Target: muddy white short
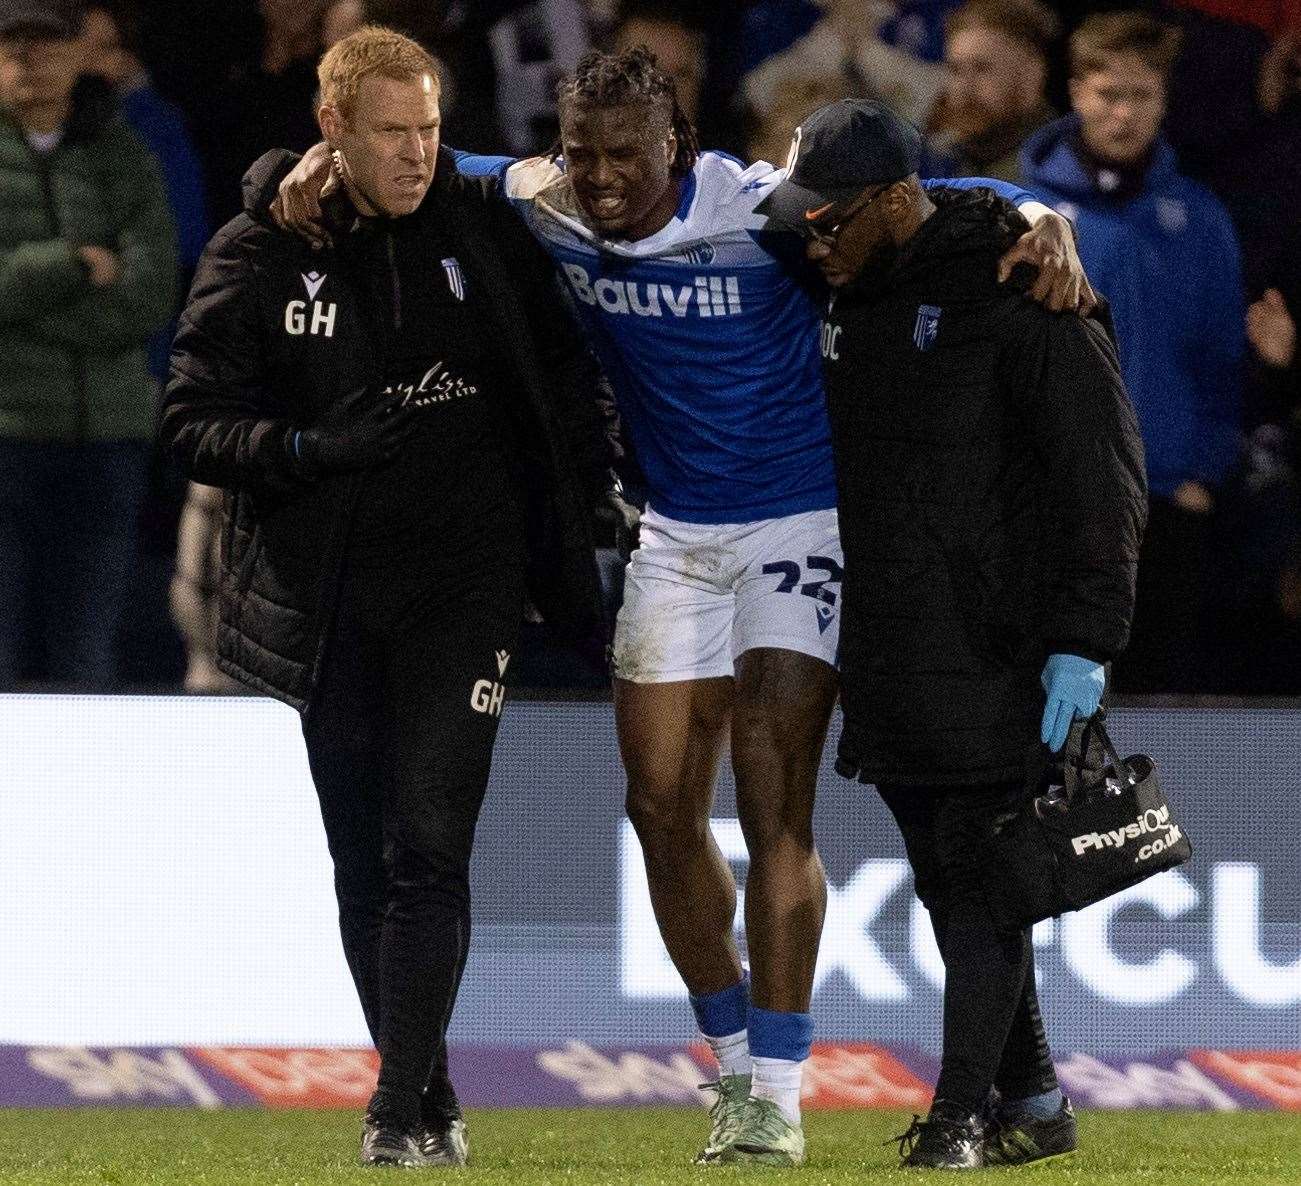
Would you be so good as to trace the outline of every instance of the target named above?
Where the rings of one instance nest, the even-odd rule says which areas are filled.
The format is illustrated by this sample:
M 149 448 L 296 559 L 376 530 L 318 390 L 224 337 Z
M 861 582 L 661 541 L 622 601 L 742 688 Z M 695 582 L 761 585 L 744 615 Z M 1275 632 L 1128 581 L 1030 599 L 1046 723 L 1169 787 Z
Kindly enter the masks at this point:
M 741 524 L 693 524 L 669 519 L 648 509 L 641 522 L 639 542 L 626 571 L 624 601 L 617 620 L 614 645 L 614 670 L 617 677 L 637 683 L 655 683 L 733 675 L 736 658 L 754 648 L 780 648 L 836 663 L 843 558 L 834 508 Z

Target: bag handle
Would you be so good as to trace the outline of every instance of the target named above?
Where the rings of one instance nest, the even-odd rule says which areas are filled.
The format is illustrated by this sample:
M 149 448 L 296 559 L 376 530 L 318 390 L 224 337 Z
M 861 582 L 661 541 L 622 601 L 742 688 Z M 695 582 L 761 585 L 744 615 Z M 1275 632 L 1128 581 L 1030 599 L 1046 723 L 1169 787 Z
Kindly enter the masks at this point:
M 1114 769 L 1116 775 L 1128 788 L 1136 785 L 1137 779 L 1133 771 L 1120 757 L 1104 725 L 1104 714 L 1100 708 L 1087 722 L 1081 736 L 1080 764 L 1082 769 L 1083 760 L 1088 748 L 1087 741 L 1090 730 L 1095 732 L 1101 743 L 1108 761 L 1108 767 L 1104 767 L 1103 774 L 1109 768 Z
M 1100 770 L 1104 779 L 1108 772 L 1114 770 L 1116 778 L 1123 782 L 1127 788 L 1131 788 L 1138 782 L 1135 774 L 1120 757 L 1106 730 L 1104 723 L 1105 712 L 1100 708 L 1093 716 L 1084 721 L 1077 734 L 1079 741 L 1077 751 L 1066 755 L 1062 766 L 1064 778 L 1062 805 L 1072 803 L 1078 799 L 1085 786 L 1086 761 L 1091 744 L 1091 736 L 1096 735 L 1102 746 L 1107 762 Z

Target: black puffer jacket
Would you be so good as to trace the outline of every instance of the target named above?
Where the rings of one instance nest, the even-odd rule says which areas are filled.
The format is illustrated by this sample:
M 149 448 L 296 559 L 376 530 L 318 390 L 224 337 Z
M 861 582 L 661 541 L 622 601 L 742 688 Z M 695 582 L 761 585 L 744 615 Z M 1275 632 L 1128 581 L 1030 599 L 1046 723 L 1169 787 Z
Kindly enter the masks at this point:
M 1147 506 L 1143 454 L 1136 418 L 1124 389 L 1106 320 L 1050 313 L 1013 288 L 996 284 L 996 260 L 1026 226 L 1020 216 L 986 190 L 931 195 L 939 206 L 884 277 L 856 285 L 835 299 L 824 328 L 823 350 L 838 476 L 844 567 L 841 667 L 845 725 L 839 748 L 839 771 L 873 783 L 960 785 L 1011 780 L 1034 772 L 1040 759 L 1038 727 L 1045 698 L 1038 679 L 1047 653 L 1062 651 L 1108 661 L 1126 645 L 1132 612 L 1136 566 Z
M 289 452 L 294 429 L 314 423 L 334 401 L 355 389 L 383 384 L 381 337 L 372 327 L 378 315 L 338 251 L 313 252 L 301 241 L 245 214 L 223 227 L 204 251 L 175 342 L 161 432 L 162 442 L 188 461 L 195 481 L 225 487 L 217 662 L 234 677 L 305 712 L 311 703 L 333 614 L 347 535 L 358 493 L 356 474 L 307 480 Z M 601 630 L 600 594 L 591 535 L 591 511 L 606 488 L 612 445 L 601 410 L 609 406 L 604 380 L 559 297 L 552 266 L 491 180 L 461 177 L 449 153 L 442 152 L 430 196 L 411 219 L 438 217 L 455 243 L 467 282 L 486 294 L 491 317 L 481 331 L 501 352 L 518 487 L 526 492 L 529 596 L 548 621 L 570 637 L 591 636 Z M 250 207 L 263 209 L 286 160 L 272 153 L 246 179 Z

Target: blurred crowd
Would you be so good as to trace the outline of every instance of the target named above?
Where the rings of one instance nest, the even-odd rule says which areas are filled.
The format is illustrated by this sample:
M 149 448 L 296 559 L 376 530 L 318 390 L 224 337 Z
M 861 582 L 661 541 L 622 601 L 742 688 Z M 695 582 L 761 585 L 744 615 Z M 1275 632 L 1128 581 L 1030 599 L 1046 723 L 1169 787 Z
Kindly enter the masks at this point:
M 200 692 L 228 686 L 210 660 L 221 493 L 192 485 L 151 447 L 173 318 L 209 233 L 240 210 L 243 171 L 267 147 L 305 148 L 319 138 L 312 115 L 316 61 L 323 49 L 366 21 L 385 23 L 417 37 L 442 63 L 445 142 L 468 149 L 524 155 L 549 149 L 556 137 L 554 86 L 589 47 L 650 46 L 708 146 L 781 163 L 796 125 L 816 107 L 847 96 L 882 97 L 926 132 L 929 177 L 985 175 L 1019 182 L 1075 221 L 1085 268 L 1111 306 L 1126 380 L 1145 434 L 1152 502 L 1132 648 L 1115 673 L 1119 692 L 1301 695 L 1301 399 L 1296 334 L 1301 287 L 1301 0 L 1181 0 L 1136 4 L 994 0 L 643 0 L 107 0 L 80 6 L 60 0 L 0 0 L 0 587 L 0 686 L 183 686 Z M 536 625 L 518 681 L 531 685 L 600 686 L 594 661 L 552 647 Z M 618 563 L 607 550 L 611 600 L 618 599 Z

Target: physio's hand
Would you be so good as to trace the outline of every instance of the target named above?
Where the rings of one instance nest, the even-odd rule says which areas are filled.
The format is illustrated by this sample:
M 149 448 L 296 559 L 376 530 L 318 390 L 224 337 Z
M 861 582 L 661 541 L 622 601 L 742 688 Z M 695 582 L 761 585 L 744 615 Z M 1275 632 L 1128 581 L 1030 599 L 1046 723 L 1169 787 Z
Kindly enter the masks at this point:
M 78 257 L 86 267 L 88 278 L 94 287 L 105 288 L 117 283 L 121 275 L 121 264 L 118 256 L 108 248 L 92 245 L 84 245 L 77 248 L 76 253 Z
M 1072 720 L 1090 718 L 1097 712 L 1105 686 L 1105 673 L 1103 665 L 1080 656 L 1057 653 L 1049 656 L 1041 675 L 1041 683 L 1047 695 L 1041 727 L 1041 740 L 1054 753 L 1059 752 L 1065 744 Z
M 272 203 L 271 214 L 278 226 L 307 240 L 314 249 L 330 245 L 332 239 L 324 224 L 321 202 L 337 192 L 341 183 L 334 169 L 332 153 L 324 142 L 318 142 L 309 149 L 290 173 L 281 181 L 277 198 Z
M 1030 228 L 1002 257 L 999 265 L 998 278 L 1000 282 L 1006 281 L 1017 264 L 1026 263 L 1037 269 L 1038 275 L 1030 294 L 1033 299 L 1055 312 L 1074 311 L 1086 316 L 1097 304 L 1097 297 L 1089 282 L 1076 248 L 1073 230 L 1068 220 L 1054 211 L 1044 210 Z
M 344 397 L 331 407 L 320 424 L 297 432 L 292 443 L 294 454 L 309 474 L 328 474 L 368 469 L 385 464 L 396 455 L 416 427 L 418 409 L 412 405 L 403 406 L 404 396 L 383 395 L 361 388 Z

